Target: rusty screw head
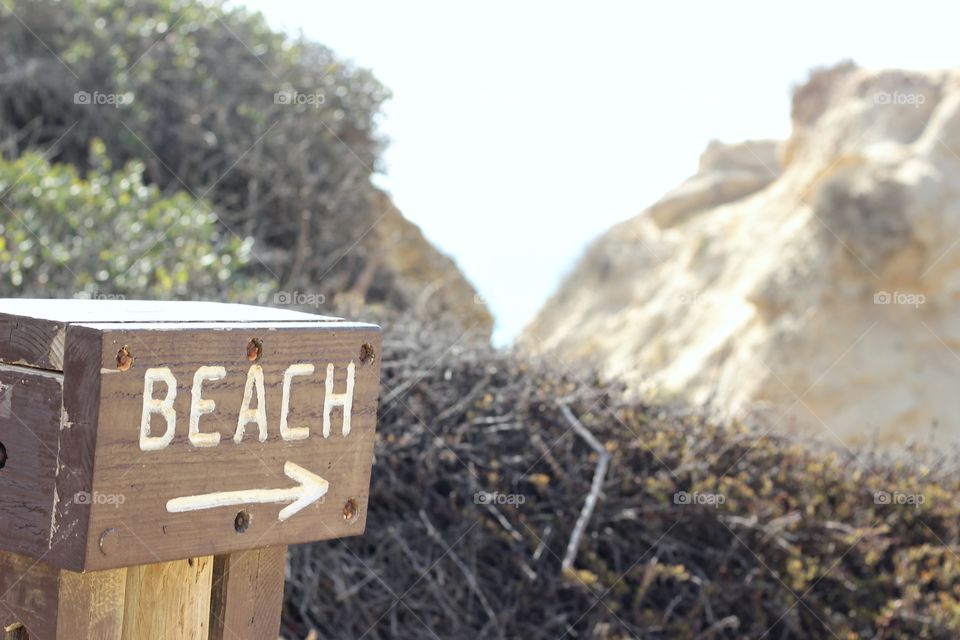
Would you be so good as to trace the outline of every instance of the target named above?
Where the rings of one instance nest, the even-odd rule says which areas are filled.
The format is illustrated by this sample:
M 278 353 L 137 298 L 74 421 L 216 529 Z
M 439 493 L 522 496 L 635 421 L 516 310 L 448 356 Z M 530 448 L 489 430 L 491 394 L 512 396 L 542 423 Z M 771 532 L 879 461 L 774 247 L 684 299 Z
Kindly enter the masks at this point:
M 355 499 L 351 498 L 345 502 L 342 512 L 343 519 L 349 523 L 355 523 L 359 518 L 359 508 Z
M 246 347 L 246 353 L 248 361 L 255 362 L 261 359 L 263 347 L 261 339 L 255 337 L 250 339 Z
M 124 345 L 117 351 L 116 362 L 117 369 L 121 371 L 127 371 L 134 365 L 134 358 L 127 345 Z
M 368 365 L 374 363 L 376 356 L 373 346 L 369 343 L 365 343 L 360 346 L 359 358 L 362 364 Z

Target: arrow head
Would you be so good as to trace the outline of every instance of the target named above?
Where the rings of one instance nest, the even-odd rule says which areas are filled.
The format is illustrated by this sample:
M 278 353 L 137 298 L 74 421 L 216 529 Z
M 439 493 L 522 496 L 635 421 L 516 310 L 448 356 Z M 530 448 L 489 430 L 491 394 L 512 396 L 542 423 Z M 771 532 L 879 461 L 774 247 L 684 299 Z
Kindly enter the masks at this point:
M 284 471 L 287 476 L 300 484 L 293 489 L 300 494 L 295 501 L 284 508 L 279 513 L 279 521 L 285 521 L 300 511 L 321 498 L 328 492 L 329 482 L 320 476 L 288 460 L 284 467 Z

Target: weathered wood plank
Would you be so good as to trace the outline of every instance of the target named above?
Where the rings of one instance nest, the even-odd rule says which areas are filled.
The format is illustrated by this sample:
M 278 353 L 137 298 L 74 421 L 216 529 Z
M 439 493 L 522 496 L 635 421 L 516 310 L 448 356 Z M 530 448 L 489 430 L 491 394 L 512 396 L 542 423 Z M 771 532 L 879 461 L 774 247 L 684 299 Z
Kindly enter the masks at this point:
M 64 570 L 60 570 L 59 601 L 57 620 L 58 639 L 88 638 L 102 640 L 120 640 L 123 626 L 125 592 L 127 585 L 127 568 L 84 574 Z
M 0 515 L 0 549 L 38 557 L 47 551 L 58 464 L 59 437 L 63 378 L 62 374 L 0 364 Z
M 377 327 L 347 323 L 323 330 L 297 323 L 229 329 L 158 329 L 142 327 L 103 330 L 100 412 L 94 477 L 96 493 L 108 502 L 91 504 L 91 540 L 111 529 L 118 531 L 119 543 L 107 555 L 89 544 L 85 567 L 93 570 L 203 554 L 219 555 L 256 547 L 280 545 L 361 534 L 364 528 L 372 462 L 379 379 L 380 332 Z M 169 442 L 152 451 L 143 449 L 140 437 L 146 371 L 166 367 L 176 386 L 174 429 Z M 291 474 L 291 464 L 328 482 L 326 495 L 285 518 L 293 499 L 257 502 L 252 495 L 274 494 L 300 486 L 301 480 Z M 189 435 L 196 371 L 215 365 L 222 368 L 222 377 L 203 381 L 200 394 L 213 410 L 198 417 L 198 432 L 220 438 L 213 446 L 196 446 Z M 224 505 L 182 512 L 173 511 L 169 501 L 241 491 L 251 493 L 251 503 L 228 501 Z M 238 422 L 248 384 L 252 410 L 264 403 L 265 432 L 254 421 L 246 425 L 238 442 Z M 350 370 L 354 380 L 349 423 L 344 420 L 344 408 L 326 404 L 328 371 L 332 371 L 330 396 L 346 395 Z M 118 347 L 128 346 L 137 364 L 127 371 L 109 370 Z M 160 412 L 149 415 L 150 439 L 165 435 L 169 423 Z M 301 429 L 302 440 L 286 437 L 280 432 L 285 385 L 288 389 L 287 429 Z M 248 359 L 247 346 L 252 337 L 262 341 L 262 356 L 254 364 Z M 292 364 L 313 366 L 312 373 L 284 379 Z M 151 397 L 164 400 L 168 393 L 166 381 L 155 383 Z M 251 377 L 254 369 L 262 371 L 264 398 Z M 361 362 L 362 345 L 368 345 L 373 355 Z M 351 500 L 353 513 L 344 518 L 344 506 Z M 324 437 L 325 414 L 329 431 Z
M 15 628 L 22 625 L 24 637 L 33 640 L 73 640 L 77 638 L 95 638 L 99 640 L 120 640 L 126 573 L 125 568 L 91 574 L 80 574 L 58 569 L 44 562 L 16 554 L 0 553 L 0 619 L 0 628 L 10 631 L 10 636 L 16 638 Z
M 185 640 L 204 640 L 208 638 L 213 561 L 213 557 L 200 557 L 163 563 L 131 567 L 126 570 L 126 582 L 122 631 L 122 640 L 138 640 L 175 638 Z
M 47 320 L 29 320 L 11 312 L 16 307 L 13 303 L 18 301 L 0 300 L 0 362 L 58 371 L 62 369 L 63 348 L 65 333 L 65 323 Z
M 93 467 L 99 413 L 101 345 L 100 334 L 96 330 L 72 325 L 67 327 L 64 360 L 64 378 L 61 423 L 59 430 L 58 462 L 55 491 L 52 497 L 53 511 L 48 532 L 44 561 L 76 572 L 84 569 L 84 560 L 88 546 L 97 544 L 99 539 L 89 540 L 90 503 L 94 496 L 93 479 Z
M 0 365 L 0 444 L 7 438 L 17 451 L 6 470 L 0 468 L 0 512 L 0 531 L 0 548 L 31 556 L 63 569 L 90 571 L 361 534 L 365 525 L 379 382 L 380 329 L 373 325 L 328 320 L 305 314 L 282 312 L 283 321 L 248 320 L 275 315 L 259 308 L 236 317 L 236 306 L 166 303 L 19 301 L 17 328 L 61 322 L 60 373 L 21 365 Z M 157 323 L 140 321 L 150 316 L 163 319 Z M 178 322 L 185 315 L 199 321 Z
M 214 557 L 213 582 L 210 616 L 210 640 L 259 640 L 278 637 L 281 616 L 285 573 L 286 545 L 245 551 Z
M 10 553 L 0 553 L 0 628 L 13 631 L 18 625 L 22 625 L 30 639 L 45 640 L 56 640 L 59 578 L 59 570 L 28 557 Z

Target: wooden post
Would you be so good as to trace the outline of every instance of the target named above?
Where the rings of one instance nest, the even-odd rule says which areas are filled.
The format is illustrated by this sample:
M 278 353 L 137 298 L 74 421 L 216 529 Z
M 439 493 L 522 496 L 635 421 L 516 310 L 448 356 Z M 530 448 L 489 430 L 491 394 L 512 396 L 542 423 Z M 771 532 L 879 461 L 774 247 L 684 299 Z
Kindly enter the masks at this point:
M 361 534 L 365 526 L 379 383 L 380 328 L 295 312 L 236 305 L 180 302 L 0 300 L 0 625 L 3 640 L 89 638 L 108 640 L 166 638 L 254 640 L 277 637 L 282 603 L 286 545 Z
M 214 560 L 210 556 L 162 563 L 136 566 L 127 569 L 122 638 L 138 638 L 154 636 L 159 638 L 176 637 L 185 640 L 204 640 L 208 637 L 212 570 Z
M 210 640 L 251 640 L 270 637 L 279 629 L 283 595 L 286 551 L 286 547 L 271 547 L 216 557 L 214 561 L 212 598 L 210 610 Z

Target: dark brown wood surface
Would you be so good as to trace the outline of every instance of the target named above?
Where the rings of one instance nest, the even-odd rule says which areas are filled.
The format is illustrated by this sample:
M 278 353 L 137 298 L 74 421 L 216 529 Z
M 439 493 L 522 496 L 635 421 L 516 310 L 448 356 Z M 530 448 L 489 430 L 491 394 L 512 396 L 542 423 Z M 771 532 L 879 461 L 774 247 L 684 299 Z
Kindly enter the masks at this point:
M 0 441 L 8 451 L 0 481 L 0 549 L 25 554 L 72 571 L 107 569 L 361 534 L 365 525 L 379 382 L 380 328 L 300 313 L 234 305 L 87 301 L 0 301 L 0 364 L 0 380 L 0 413 Z M 146 371 L 162 368 L 175 378 L 177 418 L 173 438 L 160 450 L 144 450 L 140 438 Z M 200 416 L 200 433 L 221 435 L 219 445 L 205 448 L 189 437 L 194 375 L 200 367 L 223 367 L 224 378 L 204 381 L 200 395 L 217 408 Z M 332 398 L 344 394 L 350 363 L 356 370 L 350 434 L 342 434 L 343 407 L 331 408 L 329 437 L 322 435 L 328 366 L 333 366 Z M 263 373 L 264 398 L 253 388 L 249 409 L 265 404 L 266 433 L 262 441 L 257 423 L 250 423 L 238 444 L 235 438 L 248 375 L 254 367 Z M 329 485 L 326 495 L 286 518 L 278 516 L 292 504 L 304 474 Z M 285 373 L 292 364 L 301 367 L 289 383 L 289 427 L 310 432 L 304 440 L 280 435 Z M 151 415 L 150 434 L 164 433 L 167 424 L 160 414 Z M 118 366 L 118 350 L 129 349 L 129 366 Z M 233 496 L 228 502 L 203 502 L 226 492 Z M 235 497 L 240 492 L 257 497 L 249 505 Z M 154 397 L 164 397 L 166 383 L 156 383 Z M 185 500 L 192 510 L 170 507 Z
M 51 514 L 56 498 L 55 485 L 58 465 L 59 435 L 61 420 L 62 374 L 5 365 L 0 365 L 0 477 L 0 546 L 6 550 L 39 558 L 47 552 L 50 533 Z
M 65 323 L 49 320 L 39 320 L 27 319 L 8 312 L 14 305 L 0 306 L 0 363 L 20 365 L 62 372 L 63 364 L 62 360 L 65 336 Z
M 81 638 L 104 640 L 120 640 L 124 609 L 124 594 L 126 586 L 126 568 L 90 574 L 82 574 L 61 570 L 46 563 L 24 556 L 0 552 L 0 629 L 22 626 L 28 640 L 75 640 Z
M 93 494 L 93 466 L 98 424 L 100 389 L 101 336 L 97 330 L 70 324 L 66 330 L 64 358 L 63 409 L 61 417 L 54 507 L 49 526 L 48 544 L 43 559 L 52 564 L 76 571 L 83 570 L 88 545 L 98 542 L 88 540 L 90 501 L 77 498 L 81 496 L 89 499 Z
M 239 552 L 229 555 L 217 556 L 214 560 L 210 617 L 210 640 L 257 640 L 277 637 L 279 633 L 285 574 L 286 546 L 280 546 Z
M 243 550 L 361 534 L 365 525 L 379 384 L 380 331 L 376 326 L 351 323 L 256 323 L 239 325 L 192 325 L 188 328 L 165 325 L 97 325 L 102 334 L 101 382 L 93 492 L 104 500 L 92 503 L 85 569 L 94 570 L 202 555 L 219 555 Z M 289 489 L 298 484 L 284 473 L 289 461 L 329 481 L 327 495 L 282 522 L 278 513 L 292 501 L 267 504 L 240 504 L 172 514 L 167 507 L 169 500 L 222 492 Z M 146 370 L 167 366 L 177 381 L 175 434 L 168 446 L 158 451 L 142 451 L 138 443 Z M 247 346 L 252 337 L 262 341 L 263 353 L 256 365 L 263 369 L 268 437 L 259 442 L 257 425 L 251 423 L 239 445 L 234 439 L 249 368 Z M 214 412 L 201 416 L 201 432 L 221 434 L 219 445 L 200 449 L 189 442 L 188 431 L 194 373 L 202 366 L 224 366 L 227 376 L 204 384 L 202 396 L 217 403 Z M 350 434 L 342 436 L 342 409 L 333 409 L 330 437 L 322 435 L 327 364 L 334 365 L 334 393 L 344 393 L 349 363 L 356 369 Z M 296 378 L 290 393 L 290 426 L 310 428 L 307 440 L 284 440 L 280 433 L 281 394 L 284 370 L 296 363 L 314 364 L 315 374 Z M 117 371 L 114 355 L 121 346 L 128 346 L 136 361 L 128 371 Z M 95 542 L 108 531 L 118 541 L 105 552 Z M 162 433 L 167 425 L 159 415 L 152 416 L 151 433 Z M 364 345 L 371 345 L 373 357 L 364 362 L 359 358 Z M 242 513 L 249 523 L 241 532 L 236 522 Z M 165 397 L 165 384 L 156 385 L 154 396 Z
M 0 552 L 0 629 L 19 624 L 25 628 L 29 637 L 44 640 L 55 640 L 59 599 L 58 593 L 59 583 L 59 570 L 29 557 Z

